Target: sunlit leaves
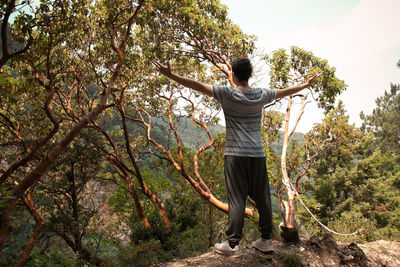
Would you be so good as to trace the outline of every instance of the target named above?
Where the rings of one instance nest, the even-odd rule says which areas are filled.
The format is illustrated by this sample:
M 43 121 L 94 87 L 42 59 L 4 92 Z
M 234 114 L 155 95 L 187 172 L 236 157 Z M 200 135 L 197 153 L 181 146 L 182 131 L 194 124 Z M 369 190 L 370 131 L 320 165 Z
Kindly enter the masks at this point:
M 356 155 L 364 152 L 364 151 L 371 140 L 371 135 L 365 135 L 353 125 L 349 124 L 349 117 L 345 113 L 343 103 L 340 101 L 337 106 L 326 115 L 322 122 L 315 125 L 312 130 L 307 133 L 305 137 L 306 141 L 306 147 L 308 155 L 311 156 L 323 147 L 323 150 L 316 160 L 311 171 L 314 175 L 314 171 L 317 171 L 316 176 L 332 172 L 339 166 L 352 166 L 356 159 Z
M 313 95 L 316 99 L 319 107 L 328 111 L 333 108 L 337 96 L 347 88 L 343 80 L 341 80 L 335 76 L 336 69 L 328 64 L 326 60 L 314 56 L 312 52 L 307 51 L 297 47 L 291 47 L 291 48 L 288 54 L 284 49 L 279 49 L 264 57 L 270 67 L 270 87 L 274 89 L 279 89 L 304 82 L 313 75 L 318 74 L 322 74 L 310 88 Z
M 367 115 L 362 112 L 360 116 L 363 121 L 362 129 L 365 131 L 374 133 L 376 140 L 375 146 L 380 147 L 383 151 L 400 153 L 399 147 L 400 135 L 400 84 L 391 84 L 391 90 L 385 91 L 384 95 L 377 98 L 376 101 L 376 106 L 371 115 Z

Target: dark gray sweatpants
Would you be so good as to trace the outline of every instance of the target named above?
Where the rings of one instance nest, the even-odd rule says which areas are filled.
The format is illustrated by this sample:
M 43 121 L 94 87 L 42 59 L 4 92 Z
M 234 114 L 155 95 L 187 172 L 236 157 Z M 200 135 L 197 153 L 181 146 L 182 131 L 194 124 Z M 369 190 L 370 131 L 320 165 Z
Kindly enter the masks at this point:
M 228 214 L 228 224 L 226 230 L 227 239 L 231 245 L 237 245 L 242 237 L 242 230 L 244 223 L 245 209 L 247 196 L 249 196 L 255 201 L 259 214 L 259 229 L 263 238 L 270 239 L 273 230 L 272 221 L 271 199 L 269 187 L 269 183 L 266 165 L 265 157 L 248 157 L 230 156 L 226 155 L 224 166 L 229 209 Z

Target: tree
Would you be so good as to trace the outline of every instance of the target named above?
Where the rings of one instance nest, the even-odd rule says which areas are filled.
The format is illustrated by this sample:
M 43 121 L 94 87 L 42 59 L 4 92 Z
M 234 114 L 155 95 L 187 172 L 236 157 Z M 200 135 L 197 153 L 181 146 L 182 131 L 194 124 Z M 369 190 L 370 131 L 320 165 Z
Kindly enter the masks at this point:
M 397 240 L 400 234 L 398 221 L 400 216 L 399 203 L 399 188 L 398 183 L 400 174 L 397 162 L 398 158 L 392 154 L 383 153 L 378 149 L 371 155 L 363 159 L 358 161 L 356 165 L 351 166 L 337 167 L 334 172 L 318 176 L 312 176 L 312 184 L 310 192 L 319 205 L 314 210 L 320 219 L 332 229 L 344 233 L 349 233 L 354 232 L 358 234 L 343 238 L 347 240 L 362 242 L 382 239 Z M 305 225 L 312 226 L 308 221 Z
M 335 76 L 335 68 L 329 66 L 327 61 L 314 56 L 312 53 L 296 47 L 292 47 L 288 55 L 284 49 L 277 50 L 268 55 L 264 58 L 270 67 L 270 87 L 274 89 L 284 88 L 299 82 L 316 73 L 320 73 L 321 77 L 310 88 L 311 93 L 318 103 L 319 107 L 329 111 L 333 106 L 336 96 L 342 92 L 345 88 L 345 84 Z M 288 99 L 288 104 L 285 117 L 283 144 L 281 160 L 282 183 L 285 189 L 287 197 L 286 199 L 282 198 L 281 184 L 277 184 L 277 189 L 278 197 L 281 203 L 282 217 L 283 215 L 282 237 L 288 241 L 299 241 L 298 233 L 295 227 L 295 199 L 297 190 L 292 184 L 289 175 L 287 160 L 287 153 L 290 137 L 294 132 L 299 121 L 304 111 L 308 94 L 291 96 Z M 289 122 L 291 114 L 292 102 L 295 97 L 300 97 L 302 102 L 299 113 L 292 129 L 289 129 Z M 305 174 L 312 164 L 315 158 L 321 152 L 319 151 L 306 160 L 303 171 L 289 171 L 296 177 L 296 187 L 298 182 Z M 297 162 L 294 167 L 299 165 Z
M 314 204 L 311 208 L 316 215 L 326 224 L 329 222 L 326 219 L 333 217 L 332 211 L 336 205 L 340 205 L 343 201 L 347 201 L 348 197 L 348 191 L 343 189 L 344 184 L 348 182 L 343 180 L 335 182 L 333 176 L 343 174 L 342 178 L 346 180 L 343 170 L 349 170 L 354 167 L 357 161 L 361 159 L 363 154 L 365 154 L 372 139 L 372 134 L 366 135 L 353 125 L 348 122 L 349 118 L 346 114 L 343 104 L 340 100 L 338 105 L 326 115 L 322 122 L 315 125 L 305 136 L 305 148 L 304 159 L 312 164 L 308 171 L 309 180 L 304 186 L 304 188 L 310 190 L 313 197 L 311 201 L 305 198 L 307 203 L 312 204 L 313 199 L 317 201 L 318 209 Z M 306 225 L 311 224 L 305 217 L 309 215 L 301 214 L 302 219 L 307 222 Z M 335 190 L 330 187 L 335 183 L 337 187 Z M 310 197 L 309 193 L 306 197 Z
M 384 152 L 390 152 L 398 154 L 400 153 L 400 148 L 399 144 L 400 140 L 400 84 L 391 84 L 390 91 L 385 91 L 384 95 L 377 98 L 376 101 L 376 106 L 371 115 L 367 115 L 361 112 L 360 116 L 363 121 L 361 129 L 367 132 L 372 132 L 375 136 L 375 147 L 379 147 Z
M 37 104 L 42 106 L 52 126 L 45 134 L 33 143 L 32 147 L 26 146 L 22 148 L 22 158 L 8 164 L 11 166 L 1 175 L 1 183 L 5 183 L 15 171 L 33 160 L 39 150 L 52 139 L 52 149 L 46 152 L 24 177 L 18 177 L 18 184 L 10 183 L 13 197 L 7 199 L 1 213 L 0 222 L 0 248 L 2 248 L 10 230 L 10 217 L 17 202 L 18 198 L 22 198 L 25 191 L 40 180 L 43 174 L 52 163 L 58 158 L 72 141 L 87 124 L 108 107 L 107 102 L 109 96 L 121 74 L 125 65 L 125 47 L 132 42 L 130 35 L 136 17 L 145 2 L 140 0 L 134 3 L 130 2 L 112 3 L 105 2 L 97 3 L 93 6 L 89 3 L 72 1 L 49 3 L 41 3 L 35 13 L 40 14 L 40 20 L 37 28 L 33 34 L 39 38 L 27 51 L 22 65 L 16 65 L 14 70 L 27 82 L 34 85 L 26 90 L 18 88 L 27 94 L 29 99 L 38 100 Z M 62 126 L 63 116 L 54 115 L 54 105 L 58 104 L 61 109 L 71 107 L 72 93 L 73 91 L 79 103 L 81 95 L 87 92 L 86 85 L 94 86 L 97 90 L 93 98 L 89 100 L 88 111 L 80 110 L 78 118 L 70 129 L 64 132 L 54 140 L 53 138 Z M 3 113 L 2 117 L 12 134 L 18 131 L 19 124 L 12 115 Z M 13 83 L 11 74 L 7 73 L 6 81 Z M 17 134 L 17 144 L 21 142 Z M 99 40 L 95 45 L 92 40 Z M 37 90 L 30 91 L 32 87 Z
M 372 134 L 365 134 L 353 125 L 349 124 L 349 116 L 347 115 L 342 101 L 339 101 L 336 107 L 327 114 L 321 123 L 317 123 L 305 136 L 306 143 L 305 146 L 308 154 L 314 154 L 319 148 L 325 144 L 325 148 L 314 161 L 314 163 L 309 173 L 313 177 L 317 177 L 335 172 L 336 168 L 350 168 L 354 166 L 357 159 L 361 158 L 367 151 L 368 147 L 372 140 Z
M 46 180 L 36 185 L 35 202 L 40 204 L 40 210 L 35 211 L 42 219 L 47 229 L 58 236 L 76 253 L 85 261 L 90 262 L 95 265 L 106 263 L 92 254 L 91 250 L 84 245 L 85 241 L 90 238 L 95 239 L 90 233 L 90 226 L 93 216 L 98 212 L 95 204 L 94 206 L 96 190 L 95 182 L 98 178 L 102 169 L 102 160 L 98 153 L 95 152 L 93 144 L 100 142 L 93 133 L 93 131 L 82 131 L 80 135 L 74 140 L 64 153 L 46 173 Z
M 210 194 L 210 189 L 202 180 L 199 170 L 203 151 L 211 148 L 214 142 L 206 123 L 216 124 L 214 115 L 200 110 L 205 106 L 218 107 L 215 103 L 186 92 L 182 95 L 168 94 L 176 91 L 159 77 L 154 77 L 151 60 L 175 59 L 177 66 L 209 80 L 214 76 L 216 80 L 231 79 L 229 60 L 232 56 L 250 52 L 253 47 L 253 37 L 244 34 L 227 17 L 226 7 L 215 1 L 202 2 L 184 1 L 176 5 L 170 5 L 165 1 L 74 1 L 45 1 L 31 11 L 35 23 L 31 33 L 33 37 L 32 42 L 20 57 L 8 58 L 9 68 L 1 73 L 1 86 L 0 126 L 2 154 L 0 182 L 7 190 L 1 192 L 0 243 L 1 248 L 10 232 L 10 220 L 19 203 L 33 193 L 36 184 L 47 182 L 47 171 L 63 154 L 83 129 L 89 126 L 98 130 L 109 145 L 106 149 L 104 143 L 94 148 L 115 167 L 115 171 L 128 183 L 142 221 L 146 224 L 146 215 L 140 211 L 141 200 L 136 187 L 157 206 L 162 214 L 162 205 L 147 185 L 137 160 L 144 149 L 133 149 L 145 133 L 150 143 L 154 127 L 147 119 L 153 116 L 168 118 L 169 130 L 173 132 L 179 119 L 174 113 L 177 101 L 185 100 L 188 105 L 181 109 L 184 118 L 189 115 L 197 126 L 203 129 L 209 139 L 206 144 L 201 144 L 193 157 L 193 166 L 185 175 L 206 199 L 210 199 L 227 210 L 227 206 Z M 117 143 L 107 129 L 102 129 L 104 120 L 118 116 L 123 136 L 117 136 Z M 179 135 L 174 135 L 178 149 L 169 149 L 168 144 L 165 151 L 177 152 L 178 162 L 183 163 L 182 151 L 183 147 L 179 140 Z M 142 124 L 146 131 L 135 134 L 126 130 L 131 122 Z M 167 158 L 159 146 L 153 144 L 147 148 L 158 157 Z M 17 35 L 21 33 L 22 20 L 15 20 L 21 24 L 10 25 Z M 35 204 L 27 201 L 26 209 L 35 215 Z M 165 135 L 156 142 L 162 146 L 165 142 Z M 27 43 L 29 32 L 19 42 Z M 7 19 L 3 17 L 2 25 L 8 25 Z M 150 114 L 140 117 L 139 111 Z M 42 225 L 40 217 L 36 216 L 38 224 Z M 169 160 L 175 161 L 175 153 Z M 62 171 L 67 173 L 69 168 L 65 167 Z M 153 96 L 168 96 L 156 99 Z M 137 185 L 131 178 L 137 178 Z

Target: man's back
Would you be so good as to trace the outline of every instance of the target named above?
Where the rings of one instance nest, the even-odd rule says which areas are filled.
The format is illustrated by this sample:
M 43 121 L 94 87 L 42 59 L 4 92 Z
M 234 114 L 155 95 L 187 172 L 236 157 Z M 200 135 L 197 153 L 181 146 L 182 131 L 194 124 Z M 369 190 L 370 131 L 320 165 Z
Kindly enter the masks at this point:
M 262 111 L 265 104 L 271 102 L 274 98 L 276 94 L 274 90 L 257 88 L 253 88 L 252 90 L 247 90 L 239 88 L 235 88 L 224 86 L 213 86 L 212 91 L 214 96 L 221 104 L 224 111 L 226 126 L 226 138 L 225 155 L 253 157 L 264 157 L 264 150 L 261 137 L 261 125 Z

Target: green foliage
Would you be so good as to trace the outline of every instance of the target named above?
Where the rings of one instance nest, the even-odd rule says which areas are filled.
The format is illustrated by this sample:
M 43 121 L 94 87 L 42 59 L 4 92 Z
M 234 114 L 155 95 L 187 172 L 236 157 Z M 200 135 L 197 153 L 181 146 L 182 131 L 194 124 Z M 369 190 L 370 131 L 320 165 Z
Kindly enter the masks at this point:
M 37 246 L 31 253 L 31 259 L 27 262 L 26 266 L 35 267 L 42 267 L 49 266 L 50 263 L 53 266 L 59 267 L 68 266 L 79 266 L 85 263 L 84 261 L 80 261 L 78 255 L 74 253 L 64 245 L 64 241 L 56 238 L 51 241 L 51 245 L 49 247 L 44 253 Z
M 348 122 L 349 118 L 344 108 L 343 103 L 339 101 L 338 105 L 326 115 L 322 122 L 315 125 L 312 130 L 305 135 L 306 145 L 305 143 L 305 148 L 309 157 L 313 156 L 315 153 L 319 153 L 310 172 L 312 176 L 324 175 L 334 172 L 337 167 L 352 167 L 357 159 L 357 155 L 363 154 L 368 145 L 372 139 L 372 135 L 365 135 L 353 125 Z
M 227 7 L 223 5 L 217 0 L 195 3 L 191 0 L 179 1 L 179 3 L 167 3 L 162 0 L 154 0 L 147 3 L 147 8 L 141 13 L 138 23 L 140 26 L 137 30 L 143 41 L 149 49 L 148 55 L 155 56 L 163 61 L 170 60 L 175 53 L 179 53 L 182 57 L 186 57 L 192 54 L 202 53 L 201 48 L 194 45 L 191 36 L 200 37 L 199 41 L 207 40 L 207 48 L 226 57 L 232 51 L 235 55 L 246 55 L 251 52 L 254 46 L 254 37 L 245 34 L 227 18 Z
M 294 46 L 290 49 L 289 55 L 284 49 L 279 49 L 264 57 L 264 58 L 270 67 L 270 87 L 274 89 L 279 89 L 290 86 L 308 78 L 317 73 L 322 74 L 310 88 L 311 92 L 316 95 L 316 99 L 319 107 L 328 111 L 333 108 L 334 103 L 337 96 L 347 88 L 343 80 L 338 79 L 335 75 L 336 69 L 330 66 L 326 60 L 314 56 L 313 53 Z
M 0 187 L 0 208 L 3 208 L 8 206 L 8 205 L 7 201 L 11 199 L 15 199 L 16 198 L 11 190 L 6 190 L 6 188 L 2 187 Z
M 340 233 L 356 233 L 355 235 L 343 236 L 337 237 L 341 240 L 349 242 L 363 243 L 364 242 L 372 241 L 384 238 L 388 238 L 377 233 L 377 226 L 375 221 L 367 217 L 360 212 L 354 209 L 350 209 L 347 211 L 342 212 L 339 218 L 331 221 L 328 223 L 328 227 Z
M 121 245 L 121 249 L 118 257 L 122 266 L 130 265 L 141 266 L 147 266 L 153 263 L 169 261 L 173 258 L 180 257 L 189 257 L 203 253 L 208 249 L 211 236 L 209 225 L 204 213 L 209 207 L 193 193 L 178 185 L 174 184 L 170 194 L 165 201 L 165 209 L 171 221 L 171 228 L 169 231 L 162 222 L 160 216 L 154 208 L 147 212 L 149 222 L 151 226 L 151 230 L 146 230 L 143 224 L 134 216 L 130 217 L 127 222 L 130 228 L 130 241 L 128 245 Z
M 399 145 L 400 131 L 400 84 L 391 84 L 391 90 L 385 91 L 384 95 L 377 98 L 376 101 L 376 106 L 371 115 L 365 115 L 362 111 L 360 116 L 363 121 L 361 129 L 367 132 L 371 132 L 375 135 L 374 148 L 379 147 L 384 152 L 390 152 L 398 154 L 400 153 Z
M 284 118 L 284 114 L 277 111 L 270 110 L 272 111 L 264 111 L 263 124 L 263 128 L 262 130 L 264 142 L 265 145 L 268 146 L 275 142 L 279 141 L 280 137 L 280 129 L 281 129 Z
M 305 188 L 309 190 L 308 194 L 302 198 L 306 204 L 317 217 L 327 226 L 340 233 L 348 233 L 357 232 L 356 235 L 337 237 L 342 240 L 362 242 L 380 239 L 398 239 L 398 224 L 400 213 L 398 204 L 400 191 L 398 185 L 399 176 L 398 155 L 385 152 L 386 143 L 375 141 L 371 133 L 366 134 L 349 123 L 341 101 L 338 106 L 327 114 L 322 123 L 317 125 L 305 136 L 306 142 L 307 155 L 319 154 L 309 172 L 310 180 L 305 184 Z M 299 209 L 298 214 L 308 232 L 313 234 L 323 231 L 311 218 L 305 210 Z
M 24 218 L 29 218 L 29 214 L 26 210 L 18 209 L 15 213 L 12 222 L 13 222 L 11 226 L 19 231 L 15 231 L 9 236 L 8 243 L 6 243 L 0 254 L 0 266 L 11 266 L 17 263 L 19 259 L 17 256 L 21 254 L 24 249 L 20 246 L 26 243 L 27 238 L 34 227 L 34 220 L 28 220 L 25 225 L 25 221 L 17 220 L 15 219 Z
M 283 113 L 275 111 L 264 111 L 264 116 L 262 128 L 262 135 L 266 160 L 268 175 L 269 178 L 274 185 L 281 180 L 280 164 L 280 160 L 279 151 L 276 150 L 277 145 L 275 145 L 279 142 L 281 135 L 280 130 L 284 117 Z
M 357 235 L 345 238 L 346 240 L 369 241 L 379 239 L 392 239 L 396 240 L 398 237 L 398 222 L 400 218 L 400 210 L 398 205 L 399 199 L 398 195 L 400 191 L 396 186 L 396 179 L 400 175 L 398 167 L 396 163 L 396 157 L 387 154 L 383 154 L 378 150 L 369 157 L 358 162 L 354 167 L 348 166 L 337 168 L 334 173 L 322 175 L 318 177 L 313 176 L 314 182 L 311 192 L 314 198 L 318 201 L 318 205 L 313 207 L 313 210 L 318 216 L 325 223 L 337 232 L 348 233 L 358 231 Z
M 275 89 L 280 89 L 289 87 L 306 81 L 316 74 L 321 75 L 309 88 L 314 99 L 318 100 L 318 106 L 324 109 L 327 114 L 333 107 L 337 96 L 347 88 L 344 82 L 335 76 L 335 68 L 329 66 L 327 61 L 314 56 L 312 52 L 306 51 L 297 47 L 291 47 L 289 54 L 283 49 L 278 49 L 263 57 L 269 66 L 270 82 L 270 88 Z M 300 181 L 309 168 L 306 163 L 312 163 L 316 157 L 308 154 L 307 147 L 304 148 L 292 139 L 286 147 L 286 142 L 284 148 L 285 155 L 281 155 L 281 160 L 286 161 L 279 164 L 279 158 L 277 153 L 267 148 L 266 153 L 269 166 L 268 168 L 272 178 L 272 184 L 276 185 L 279 199 L 282 205 L 281 210 L 288 215 L 284 217 L 295 218 L 293 198 L 289 185 L 281 183 L 284 174 L 289 179 L 295 184 L 296 190 L 300 190 Z M 269 127 L 263 129 L 264 135 L 270 136 L 275 139 L 282 123 L 283 117 L 267 113 L 267 118 L 274 127 Z M 291 132 L 285 132 L 286 138 L 290 138 Z M 288 225 L 294 225 L 294 220 L 289 220 Z M 289 118 L 290 110 L 288 106 L 287 115 L 287 119 Z M 286 196 L 282 193 L 285 186 L 286 188 Z M 288 201 L 288 206 L 284 205 L 287 197 Z M 303 101 L 305 101 L 306 96 L 305 94 Z M 288 218 L 284 218 L 286 223 Z

